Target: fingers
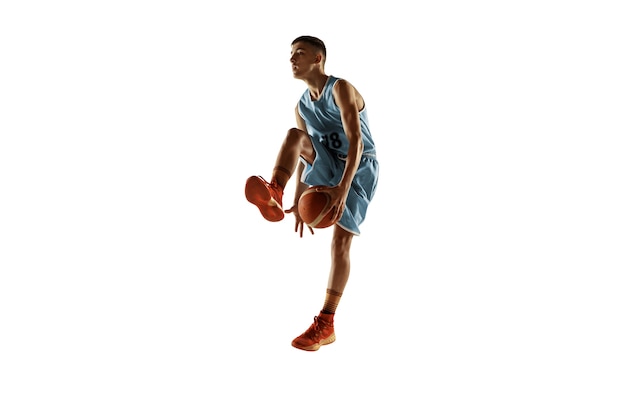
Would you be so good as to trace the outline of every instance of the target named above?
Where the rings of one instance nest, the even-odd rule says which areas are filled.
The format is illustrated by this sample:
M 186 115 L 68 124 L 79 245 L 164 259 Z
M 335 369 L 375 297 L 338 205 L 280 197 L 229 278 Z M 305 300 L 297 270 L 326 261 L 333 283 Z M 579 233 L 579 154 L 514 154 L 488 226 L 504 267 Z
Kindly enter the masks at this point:
M 305 223 L 301 221 L 297 221 L 296 223 L 296 227 L 295 231 L 298 232 L 301 239 L 303 236 L 304 227 Z M 306 226 L 309 230 L 312 236 L 313 234 L 314 236 L 314 229 L 307 225 Z
M 297 204 L 294 204 L 293 206 L 285 210 L 285 213 L 292 213 L 294 216 L 296 221 L 295 223 L 295 227 L 294 231 L 299 234 L 300 238 L 302 238 L 304 234 L 304 229 L 305 223 L 299 215 L 298 210 Z M 306 225 L 312 235 L 314 235 L 314 230 L 308 225 Z M 329 188 L 327 187 L 319 187 L 318 189 Z
M 294 231 L 299 234 L 301 239 L 303 237 L 304 229 L 305 224 L 302 219 L 301 219 L 297 210 L 297 205 L 295 205 L 290 208 L 285 210 L 285 213 L 293 213 L 295 217 L 296 222 L 295 223 L 295 227 Z M 312 235 L 314 235 L 314 231 L 313 230 L 310 226 L 306 225 Z

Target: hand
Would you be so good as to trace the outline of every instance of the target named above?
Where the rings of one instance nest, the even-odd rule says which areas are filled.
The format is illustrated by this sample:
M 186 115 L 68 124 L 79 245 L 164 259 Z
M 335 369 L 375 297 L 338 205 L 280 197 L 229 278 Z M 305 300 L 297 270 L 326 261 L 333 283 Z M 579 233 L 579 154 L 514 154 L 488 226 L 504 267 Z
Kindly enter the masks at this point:
M 289 209 L 285 210 L 285 213 L 293 213 L 295 217 L 296 221 L 295 230 L 297 234 L 299 232 L 301 239 L 303 236 L 303 232 L 305 223 L 304 222 L 301 218 L 298 211 L 297 206 L 297 204 L 295 204 Z M 307 226 L 310 231 L 312 235 L 314 235 L 314 231 L 311 227 L 307 225 Z
M 337 186 L 333 187 L 323 186 L 316 187 L 316 191 L 323 191 L 330 195 L 330 210 L 334 212 L 332 219 L 333 223 L 334 222 L 338 221 L 342 216 L 345 209 L 345 203 L 347 196 L 347 191 L 344 191 L 341 187 Z

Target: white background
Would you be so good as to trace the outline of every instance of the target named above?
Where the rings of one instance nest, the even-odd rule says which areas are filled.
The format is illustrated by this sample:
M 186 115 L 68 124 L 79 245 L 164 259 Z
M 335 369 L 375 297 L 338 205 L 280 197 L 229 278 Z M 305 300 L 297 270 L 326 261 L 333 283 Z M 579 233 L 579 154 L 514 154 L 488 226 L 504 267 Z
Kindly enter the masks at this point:
M 434 2 L 127 1 L 7 1 L 0 6 L 0 391 L 2 416 L 257 416 L 318 415 L 451 416 L 625 416 L 625 303 L 625 153 L 626 75 L 624 14 L 616 1 Z M 276 152 L 287 129 L 294 126 L 293 108 L 306 85 L 292 78 L 288 61 L 291 41 L 303 33 L 323 38 L 328 47 L 327 73 L 349 79 L 365 97 L 381 166 L 379 190 L 353 247 L 351 278 L 336 316 L 337 342 L 313 354 L 291 348 L 291 339 L 304 331 L 322 306 L 328 272 L 330 229 L 299 239 L 291 217 L 279 224 L 266 223 L 242 195 L 249 175 L 270 176 Z

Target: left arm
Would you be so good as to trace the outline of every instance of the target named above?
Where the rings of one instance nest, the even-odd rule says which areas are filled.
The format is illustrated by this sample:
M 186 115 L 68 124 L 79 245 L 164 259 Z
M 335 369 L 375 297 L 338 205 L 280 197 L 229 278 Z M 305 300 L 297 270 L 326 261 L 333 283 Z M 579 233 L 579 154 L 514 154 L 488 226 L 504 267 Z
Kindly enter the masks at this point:
M 331 204 L 335 206 L 335 219 L 339 219 L 343 213 L 345 208 L 345 204 L 352 181 L 360 164 L 363 148 L 359 111 L 363 106 L 363 99 L 354 87 L 350 83 L 345 80 L 339 80 L 335 85 L 333 92 L 334 99 L 340 110 L 342 122 L 346 136 L 349 142 L 349 146 L 343 174 L 341 179 L 337 186 L 329 189 L 332 200 Z

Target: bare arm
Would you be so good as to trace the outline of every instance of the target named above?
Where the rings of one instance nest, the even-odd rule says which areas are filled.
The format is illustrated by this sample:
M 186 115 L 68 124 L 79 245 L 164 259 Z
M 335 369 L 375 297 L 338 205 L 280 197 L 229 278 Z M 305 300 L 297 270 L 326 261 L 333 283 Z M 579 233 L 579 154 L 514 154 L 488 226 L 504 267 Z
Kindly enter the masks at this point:
M 292 207 L 285 212 L 288 213 L 293 213 L 296 219 L 295 231 L 300 234 L 301 238 L 303 235 L 304 225 L 305 225 L 298 212 L 298 205 L 299 199 L 302 194 L 309 186 L 300 180 L 304 169 L 304 163 L 300 162 L 297 167 L 296 173 L 297 179 L 296 188 L 294 196 L 294 202 Z M 305 122 L 299 113 L 297 105 L 295 110 L 296 120 L 296 124 L 299 129 L 305 132 L 307 131 Z M 307 225 L 310 232 L 314 234 L 313 229 Z
M 294 204 L 296 207 L 302 193 L 308 188 L 307 184 L 303 183 L 300 179 L 301 179 L 304 168 L 304 163 L 300 162 L 297 168 L 297 180 L 296 190 L 294 196 Z M 297 105 L 295 111 L 296 118 L 296 122 L 298 129 L 303 130 L 301 131 L 307 132 L 306 123 L 299 113 Z
M 349 143 L 345 166 L 342 178 L 335 188 L 336 192 L 331 193 L 333 200 L 332 204 L 336 207 L 335 218 L 339 219 L 343 213 L 346 201 L 351 184 L 360 163 L 363 149 L 359 111 L 363 106 L 363 99 L 353 86 L 348 82 L 344 80 L 339 80 L 335 85 L 333 92 L 335 101 L 340 109 L 343 127 Z

